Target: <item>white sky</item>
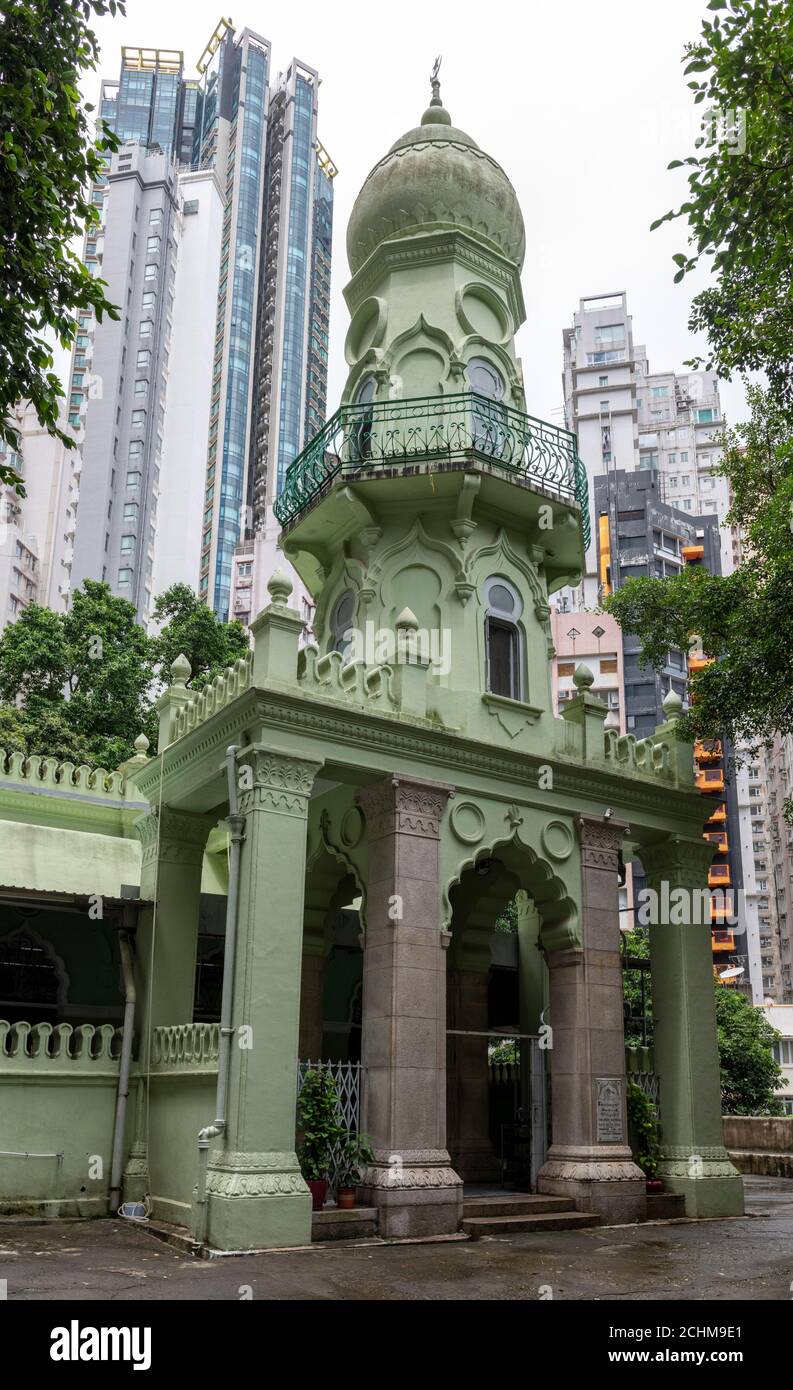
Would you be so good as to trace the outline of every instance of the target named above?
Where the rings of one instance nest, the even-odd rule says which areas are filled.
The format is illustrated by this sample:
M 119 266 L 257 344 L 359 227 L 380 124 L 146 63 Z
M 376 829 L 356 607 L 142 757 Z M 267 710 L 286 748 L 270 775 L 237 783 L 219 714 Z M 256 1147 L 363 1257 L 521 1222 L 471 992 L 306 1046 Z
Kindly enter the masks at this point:
M 490 0 L 403 0 L 389 7 L 359 0 L 299 0 L 267 6 L 249 0 L 231 13 L 237 29 L 248 26 L 272 41 L 274 73 L 295 56 L 317 68 L 323 80 L 319 96 L 319 136 L 336 164 L 329 405 L 335 409 L 346 373 L 342 349 L 348 318 L 341 291 L 348 277 L 344 238 L 351 205 L 366 175 L 399 134 L 417 124 L 429 98 L 429 73 L 436 54 L 442 53 L 442 97 L 454 121 L 501 164 L 515 185 L 527 226 L 527 251 L 522 278 L 528 319 L 518 338 L 530 413 L 561 424 L 562 328 L 569 325 L 580 297 L 626 289 L 636 343 L 647 345 L 651 371 L 678 369 L 704 342 L 696 343 L 686 329 L 690 300 L 706 280 L 699 274 L 673 286 L 672 253 L 686 249 L 687 227 L 682 220 L 649 233 L 651 221 L 682 200 L 687 186 L 683 170 L 666 172 L 668 161 L 692 153 L 696 114 L 680 61 L 684 44 L 697 38 L 707 0 L 600 0 Z M 100 72 L 85 84 L 87 97 L 96 100 L 99 77 L 118 77 L 121 44 L 183 49 L 188 77 L 220 17 L 219 0 L 128 0 L 128 15 L 95 23 L 102 47 Z M 732 422 L 745 415 L 744 391 L 737 382 L 722 385 L 722 400 Z

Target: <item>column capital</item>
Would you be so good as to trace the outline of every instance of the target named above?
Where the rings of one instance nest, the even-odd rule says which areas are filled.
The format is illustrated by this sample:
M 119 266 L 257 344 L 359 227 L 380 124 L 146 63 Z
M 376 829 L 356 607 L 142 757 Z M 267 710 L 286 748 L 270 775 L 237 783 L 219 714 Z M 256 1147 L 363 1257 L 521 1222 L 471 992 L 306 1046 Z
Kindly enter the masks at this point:
M 454 788 L 448 784 L 417 778 L 407 778 L 397 774 L 390 774 L 381 781 L 368 785 L 358 792 L 357 799 L 366 816 L 369 840 L 399 833 L 439 840 L 440 826 L 448 801 L 454 794 Z
M 157 859 L 165 862 L 195 866 L 201 864 L 208 836 L 217 819 L 210 815 L 179 810 L 163 804 L 136 818 L 135 827 L 142 844 L 142 865 L 147 865 Z
M 576 818 L 583 867 L 616 871 L 623 839 L 630 829 L 626 823 L 615 819 L 581 813 Z
M 638 847 L 638 852 L 648 883 L 655 884 L 662 880 L 669 882 L 670 886 L 705 887 L 707 875 L 716 848 L 708 841 L 676 835 L 672 835 L 652 845 Z
M 322 765 L 321 761 L 297 757 L 274 750 L 260 744 L 254 744 L 242 749 L 237 757 L 240 810 L 241 814 L 246 815 L 253 811 L 267 810 L 283 814 L 305 817 L 315 777 Z

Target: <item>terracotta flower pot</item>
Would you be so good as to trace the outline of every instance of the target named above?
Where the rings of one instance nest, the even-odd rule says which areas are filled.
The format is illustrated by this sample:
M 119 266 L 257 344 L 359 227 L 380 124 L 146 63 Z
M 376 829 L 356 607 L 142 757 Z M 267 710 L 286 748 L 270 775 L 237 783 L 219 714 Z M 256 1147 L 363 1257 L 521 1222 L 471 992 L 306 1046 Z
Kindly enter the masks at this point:
M 313 1211 L 321 1211 L 324 1206 L 327 1194 L 328 1186 L 328 1182 L 325 1178 L 320 1180 L 307 1180 L 307 1185 L 312 1195 L 312 1207 Z
M 337 1191 L 337 1206 L 341 1209 L 349 1210 L 354 1208 L 355 1204 L 356 1191 L 354 1187 L 340 1187 Z

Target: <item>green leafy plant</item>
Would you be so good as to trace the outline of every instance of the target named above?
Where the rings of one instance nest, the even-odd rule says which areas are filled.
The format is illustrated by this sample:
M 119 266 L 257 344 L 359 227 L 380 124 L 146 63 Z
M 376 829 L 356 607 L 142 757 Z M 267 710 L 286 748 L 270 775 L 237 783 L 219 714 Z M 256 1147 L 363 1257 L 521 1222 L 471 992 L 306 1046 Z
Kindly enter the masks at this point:
M 298 1100 L 297 1113 L 297 1155 L 303 1177 L 308 1181 L 320 1181 L 328 1178 L 336 1147 L 346 1139 L 347 1133 L 341 1121 L 340 1097 L 335 1083 L 327 1071 L 311 1070 L 305 1077 Z
M 716 1019 L 719 1054 L 723 1113 L 735 1115 L 781 1115 L 783 1111 L 782 1101 L 774 1094 L 785 1078 L 772 1053 L 772 1045 L 781 1036 L 768 1022 L 760 1010 L 753 1006 L 746 997 L 730 987 L 718 986 L 716 990 Z
M 365 1135 L 351 1132 L 343 1143 L 338 1156 L 338 1169 L 337 1188 L 352 1188 L 362 1181 L 362 1172 L 366 1165 L 374 1162 L 374 1155 L 369 1138 Z
M 654 1179 L 657 1175 L 660 1156 L 657 1109 L 640 1086 L 629 1080 L 627 1088 L 627 1107 L 630 1141 L 635 1161 L 645 1174 L 647 1179 Z
M 84 73 L 97 67 L 99 48 L 90 19 L 124 12 L 123 0 L 61 0 L 57 3 L 4 0 L 0 28 L 0 70 L 3 87 L 3 133 L 0 142 L 0 437 L 17 449 L 20 437 L 12 413 L 18 401 L 30 400 L 41 425 L 71 448 L 75 441 L 57 424 L 63 391 L 54 367 L 53 341 L 68 349 L 74 340 L 78 312 L 88 311 L 118 319 L 119 311 L 104 297 L 103 282 L 89 273 L 73 243 L 86 230 L 97 232 L 100 215 L 90 200 L 89 186 L 104 175 L 104 161 L 120 142 L 104 121 L 94 142 L 89 126 L 90 106 L 82 106 L 78 87 Z M 0 481 L 7 481 L 24 496 L 24 484 L 13 468 L 0 462 Z

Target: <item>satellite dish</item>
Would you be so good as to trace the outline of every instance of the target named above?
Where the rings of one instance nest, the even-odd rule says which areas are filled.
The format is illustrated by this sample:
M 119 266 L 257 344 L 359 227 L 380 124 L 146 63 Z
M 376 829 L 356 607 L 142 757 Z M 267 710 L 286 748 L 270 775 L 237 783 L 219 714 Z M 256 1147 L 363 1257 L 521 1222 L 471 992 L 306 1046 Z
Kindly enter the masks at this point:
M 744 973 L 744 967 L 732 967 L 719 972 L 719 979 L 730 979 L 738 977 Z

